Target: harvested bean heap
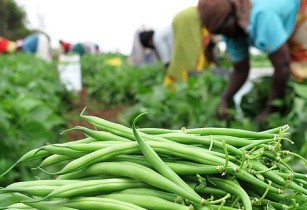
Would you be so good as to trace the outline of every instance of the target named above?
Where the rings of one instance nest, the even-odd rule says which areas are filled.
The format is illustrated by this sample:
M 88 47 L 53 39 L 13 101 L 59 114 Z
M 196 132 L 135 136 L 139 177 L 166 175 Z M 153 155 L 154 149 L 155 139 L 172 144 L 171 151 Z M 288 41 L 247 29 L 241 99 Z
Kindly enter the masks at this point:
M 5 176 L 16 165 L 25 162 L 41 160 L 40 166 L 32 166 L 36 169 L 52 175 L 53 179 L 17 182 L 0 189 L 0 206 L 6 209 L 121 209 L 162 209 L 169 210 L 194 209 L 198 210 L 215 209 L 243 209 L 247 210 L 256 209 L 307 209 L 307 178 L 306 174 L 295 172 L 286 161 L 294 157 L 302 161 L 305 168 L 307 160 L 295 153 L 283 150 L 282 145 L 283 141 L 290 141 L 287 125 L 260 132 L 223 128 L 199 128 L 174 130 L 157 128 L 137 128 L 136 123 L 139 116 L 135 119 L 131 128 L 105 120 L 99 117 L 85 115 L 83 111 L 80 116 L 94 127 L 92 128 L 77 126 L 64 132 L 82 131 L 87 138 L 65 143 L 46 145 L 30 151 L 20 158 L 14 165 L 0 176 Z M 49 166 L 60 166 L 60 171 L 48 171 Z

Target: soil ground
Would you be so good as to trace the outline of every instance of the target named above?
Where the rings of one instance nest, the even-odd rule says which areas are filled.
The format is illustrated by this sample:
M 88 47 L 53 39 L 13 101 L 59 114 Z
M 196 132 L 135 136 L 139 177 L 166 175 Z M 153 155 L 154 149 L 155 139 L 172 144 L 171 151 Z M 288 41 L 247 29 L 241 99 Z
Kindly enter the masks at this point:
M 84 120 L 81 119 L 79 115 L 86 106 L 86 110 L 85 113 L 86 115 L 95 116 L 102 118 L 109 121 L 116 122 L 117 122 L 117 116 L 126 108 L 123 106 L 116 106 L 111 108 L 107 108 L 100 102 L 95 101 L 95 100 L 90 98 L 88 95 L 87 91 L 83 89 L 79 94 L 78 99 L 76 103 L 73 108 L 68 115 L 68 122 L 69 120 L 68 128 L 72 128 L 76 126 L 83 126 L 89 128 L 93 128 L 93 126 Z M 72 131 L 67 133 L 68 142 L 69 141 L 77 140 L 85 137 L 83 133 L 80 131 Z

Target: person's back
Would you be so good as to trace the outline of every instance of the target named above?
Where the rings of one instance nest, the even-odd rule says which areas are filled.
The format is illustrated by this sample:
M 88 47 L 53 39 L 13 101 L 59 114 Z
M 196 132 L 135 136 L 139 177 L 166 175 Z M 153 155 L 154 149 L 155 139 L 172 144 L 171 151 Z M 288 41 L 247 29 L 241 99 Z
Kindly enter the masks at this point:
M 177 13 L 173 19 L 172 25 L 173 29 L 173 45 L 170 65 L 168 66 L 167 73 L 166 77 L 164 82 L 166 86 L 173 83 L 175 81 L 187 81 L 189 74 L 193 72 L 199 72 L 205 67 L 206 61 L 204 50 L 208 43 L 202 42 L 205 40 L 210 40 L 210 34 L 208 33 L 202 28 L 198 12 L 196 7 L 189 7 Z
M 26 53 L 35 53 L 37 50 L 38 44 L 38 40 L 39 38 L 38 33 L 33 33 L 35 34 L 28 35 L 28 36 L 24 38 L 23 42 L 22 51 Z
M 163 28 L 160 30 L 156 30 L 153 37 L 153 41 L 154 47 L 161 61 L 166 67 L 168 66 L 170 62 L 173 44 L 173 29 L 171 25 L 167 25 L 169 26 Z
M 36 54 L 34 55 L 48 62 L 51 62 L 52 60 L 52 56 L 50 40 L 49 36 L 45 33 L 40 31 L 29 35 L 22 40 L 22 44 L 21 49 L 23 52 L 27 53 Z

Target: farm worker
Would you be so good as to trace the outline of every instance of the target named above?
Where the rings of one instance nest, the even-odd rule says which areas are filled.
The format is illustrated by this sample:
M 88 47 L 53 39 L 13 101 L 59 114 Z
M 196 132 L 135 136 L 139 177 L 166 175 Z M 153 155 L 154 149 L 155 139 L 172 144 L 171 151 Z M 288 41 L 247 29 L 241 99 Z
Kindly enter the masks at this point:
M 264 121 L 269 114 L 278 110 L 272 104 L 273 99 L 281 99 L 284 97 L 286 85 L 290 74 L 302 80 L 307 78 L 307 8 L 307 0 L 226 0 L 199 0 L 198 5 L 202 23 L 211 33 L 224 35 L 227 49 L 233 64 L 233 71 L 230 77 L 230 81 L 223 94 L 217 112 L 219 117 L 226 119 L 230 117 L 228 109 L 230 102 L 235 94 L 247 79 L 250 67 L 249 58 L 249 46 L 253 46 L 266 53 L 274 68 L 274 72 L 272 77 L 271 92 L 262 112 L 254 119 L 258 121 Z
M 5 38 L 1 37 L 0 38 L 0 54 L 7 54 L 12 53 L 16 51 L 16 43 Z
M 171 85 L 175 81 L 187 81 L 188 75 L 196 74 L 208 66 L 209 63 L 207 58 L 213 58 L 209 61 L 213 60 L 216 61 L 213 51 L 214 45 L 210 35 L 206 29 L 201 26 L 199 15 L 196 7 L 190 7 L 183 10 L 176 14 L 171 24 L 161 30 L 152 31 L 152 30 L 141 32 L 139 35 L 142 46 L 155 51 L 158 57 L 167 69 L 164 84 L 167 86 Z M 207 52 L 208 57 L 205 56 L 205 52 Z
M 150 63 L 149 60 L 143 59 L 147 61 L 147 65 L 153 63 L 158 59 L 162 62 L 165 67 L 167 67 L 170 61 L 171 51 L 172 51 L 173 33 L 171 25 L 168 26 L 159 30 L 150 30 L 142 31 L 138 34 L 139 36 L 138 38 L 142 47 L 142 50 L 145 49 L 151 50 L 152 53 L 154 53 L 155 59 L 152 59 Z
M 59 43 L 61 47 L 62 48 L 64 53 L 65 53 L 69 52 L 72 48 L 72 44 L 68 42 L 61 40 L 59 40 Z
M 173 37 L 173 41 L 169 65 L 168 65 L 164 83 L 166 86 L 173 85 L 175 81 L 187 81 L 188 75 L 192 75 L 197 74 L 207 67 L 209 67 L 209 60 L 217 63 L 213 52 L 214 46 L 211 35 L 209 33 L 206 28 L 202 27 L 199 14 L 197 7 L 190 7 L 183 10 L 176 14 L 172 21 Z
M 74 44 L 71 49 L 70 52 L 74 52 L 80 54 L 78 55 L 83 56 L 84 54 L 88 54 L 92 55 L 97 54 L 100 52 L 99 47 L 100 46 L 96 44 L 91 42 L 80 42 L 75 44 Z
M 134 35 L 132 49 L 130 54 L 128 58 L 128 63 L 131 65 L 141 67 L 141 66 L 154 64 L 158 59 L 157 55 L 155 51 L 152 47 L 147 46 L 147 43 L 152 40 L 153 35 L 155 31 L 148 27 L 144 25 L 141 26 L 141 27 L 137 29 Z
M 50 41 L 50 37 L 45 33 L 40 31 L 29 35 L 22 40 L 18 40 L 18 46 L 23 52 L 28 53 L 34 54 L 38 57 L 48 62 L 51 62 L 52 60 L 51 46 Z

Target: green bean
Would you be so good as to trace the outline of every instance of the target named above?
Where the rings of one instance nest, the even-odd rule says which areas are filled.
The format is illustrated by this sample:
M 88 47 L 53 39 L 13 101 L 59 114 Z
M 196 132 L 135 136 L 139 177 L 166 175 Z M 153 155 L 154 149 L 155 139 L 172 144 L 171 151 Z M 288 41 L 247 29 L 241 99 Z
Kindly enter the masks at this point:
M 97 140 L 91 137 L 85 137 L 85 138 L 77 140 L 70 141 L 65 143 L 67 145 L 77 144 L 82 143 L 87 143 L 94 142 Z
M 28 181 L 20 182 L 16 182 L 7 186 L 6 188 L 8 189 L 12 189 L 16 187 L 20 188 L 24 187 L 41 186 L 61 186 L 66 184 L 75 183 L 79 181 L 77 180 L 54 180 L 50 179 L 52 180 L 38 180 Z
M 66 147 L 77 151 L 90 152 L 92 152 L 101 149 L 111 146 L 115 145 L 119 145 L 120 144 L 116 141 L 106 141 L 104 142 L 95 142 L 87 144 L 78 144 L 66 146 Z
M 17 203 L 13 204 L 9 206 L 8 206 L 4 209 L 9 210 L 20 210 L 24 209 L 35 210 L 35 209 L 25 204 L 21 203 Z
M 224 165 L 225 161 L 226 160 L 215 156 L 208 153 L 203 153 L 204 150 L 196 147 L 187 147 L 187 146 L 176 143 L 169 144 L 164 142 L 162 147 L 164 148 L 160 147 L 162 144 L 160 141 L 159 144 L 156 142 L 149 142 L 156 152 L 165 154 L 172 155 L 194 161 L 200 163 L 212 165 Z M 239 168 L 240 167 L 235 164 L 229 161 L 229 167 L 235 169 L 233 173 L 232 174 L 241 179 L 249 182 L 253 182 L 256 185 L 262 188 L 267 188 L 268 186 L 267 184 L 259 180 L 247 172 L 243 170 L 236 172 Z M 271 191 L 277 193 L 281 193 L 281 191 L 282 190 L 271 187 Z
M 223 143 L 219 141 L 214 140 L 212 136 L 212 138 L 208 137 L 191 135 L 192 134 L 173 133 L 169 133 L 171 134 L 160 135 L 161 137 L 177 142 L 185 144 L 193 144 L 197 143 L 209 146 L 213 141 L 213 145 L 221 149 L 223 149 Z M 241 156 L 243 155 L 242 151 L 231 145 L 227 144 L 227 150 L 233 154 Z
M 202 202 L 201 201 L 198 196 L 194 196 L 189 192 L 180 187 L 176 184 L 161 175 L 155 171 L 147 167 L 138 164 L 127 162 L 100 162 L 90 166 L 84 170 L 78 171 L 70 174 L 64 175 L 59 176 L 58 179 L 69 179 L 101 174 L 108 174 L 124 176 L 144 182 L 148 184 L 156 187 L 176 194 L 186 198 L 194 202 L 198 203 Z
M 82 152 L 73 150 L 64 145 L 58 144 L 51 144 L 41 147 L 41 150 L 46 151 L 51 154 L 63 155 L 73 157 L 79 157 L 85 154 Z
M 221 172 L 217 166 L 207 165 L 196 163 L 189 161 L 171 161 L 173 162 L 168 161 L 164 161 L 166 165 L 172 169 L 176 174 L 181 175 L 185 175 L 204 174 L 208 175 L 213 174 L 217 174 L 221 173 Z M 151 166 L 145 159 L 132 157 L 127 155 L 128 156 L 120 155 L 122 156 L 115 157 L 110 159 L 109 161 L 120 162 L 125 162 L 127 161 L 143 165 L 147 167 L 151 167 Z M 233 172 L 233 168 L 229 167 L 228 166 L 225 170 L 229 173 Z
M 46 195 L 43 199 L 44 200 L 48 198 L 68 198 L 80 196 L 86 196 L 99 195 L 107 193 L 111 193 L 115 191 L 131 188 L 142 187 L 148 187 L 148 185 L 142 182 L 135 180 L 127 178 L 111 178 L 109 179 L 81 181 L 80 181 L 76 183 L 69 184 L 61 186 L 53 190 L 50 194 Z
M 204 206 L 196 207 L 195 210 L 238 210 L 237 208 L 227 207 L 225 206 L 221 207 L 218 205 L 207 205 L 209 206 Z
M 114 146 L 101 149 L 85 155 L 68 163 L 61 171 L 53 173 L 48 172 L 46 173 L 58 175 L 72 172 L 78 170 L 82 169 L 98 161 L 102 161 L 118 155 L 127 153 L 130 154 L 130 153 L 135 151 L 139 151 L 139 149 L 137 146 L 137 142 L 129 142 L 118 145 L 114 145 Z
M 132 141 L 130 139 L 124 138 L 117 135 L 115 135 L 109 132 L 94 130 L 81 126 L 77 126 L 75 127 L 67 130 L 64 132 L 76 130 L 82 131 L 85 134 L 95 139 L 95 140 L 102 141 L 110 140 L 111 139 L 115 141 L 126 142 Z
M 304 186 L 307 187 L 307 181 L 300 179 L 294 179 L 295 182 L 302 185 L 304 188 Z
M 175 194 L 166 192 L 164 191 L 159 190 L 150 188 L 144 188 L 138 187 L 140 188 L 131 188 L 119 191 L 118 193 L 125 194 L 136 194 L 145 195 L 149 195 L 161 198 L 169 201 L 174 202 L 177 196 Z
M 108 131 L 114 134 L 116 134 L 120 136 L 125 137 L 132 140 L 135 140 L 132 129 L 129 128 L 125 126 L 108 121 L 98 117 L 93 116 L 89 116 L 83 115 L 84 110 L 80 115 L 80 116 L 86 120 L 94 126 L 99 129 Z M 149 140 L 163 142 L 169 142 L 169 140 L 162 138 L 158 136 L 149 135 L 144 133 L 143 132 L 140 136 L 146 140 Z
M 107 198 L 102 198 L 89 197 L 85 198 L 78 198 L 71 200 L 68 201 L 62 204 L 64 206 L 75 208 L 82 210 L 112 210 L 146 210 L 146 209 L 128 202 L 120 201 L 115 199 Z
M 189 207 L 176 203 L 168 201 L 158 197 L 149 195 L 133 194 L 128 194 L 114 193 L 112 194 L 106 195 L 103 197 L 110 198 L 111 198 L 135 204 L 142 207 L 146 209 L 151 209 L 170 210 L 187 210 L 190 208 Z
M 127 154 L 136 153 L 140 151 L 137 142 L 126 142 L 121 144 L 101 149 L 85 155 L 67 164 L 61 171 L 53 173 L 46 172 L 50 174 L 54 174 L 58 175 L 67 173 L 84 168 L 95 162 L 103 161 L 121 154 Z M 219 164 L 223 165 L 225 163 L 225 159 L 223 157 L 218 157 L 213 154 L 217 153 L 207 150 L 196 147 L 187 147 L 181 144 L 173 142 L 168 143 L 166 142 L 148 142 L 153 148 L 163 152 L 167 154 L 168 147 L 174 147 L 174 149 L 181 148 L 182 151 L 193 155 L 196 152 L 198 152 L 203 160 L 202 162 L 207 161 L 206 163 L 216 163 L 213 165 Z M 232 167 L 235 166 L 233 163 L 230 163 Z
M 155 169 L 162 175 L 170 180 L 183 188 L 188 191 L 196 197 L 197 197 L 201 200 L 202 199 L 195 191 L 191 189 L 191 187 L 186 184 L 174 171 L 165 164 L 157 154 L 140 136 L 137 130 L 135 125 L 136 121 L 141 115 L 139 115 L 133 122 L 132 128 L 133 130 L 134 135 L 136 139 L 145 158 L 153 167 Z
M 276 173 L 272 171 L 268 170 L 268 168 L 260 162 L 259 161 L 251 160 L 249 161 L 252 166 L 252 168 L 256 170 L 257 171 L 264 171 L 266 172 L 262 173 L 266 178 L 278 184 L 283 186 L 284 185 L 289 184 L 288 187 L 293 190 L 299 192 L 303 193 L 307 195 L 307 190 L 293 182 L 288 183 L 288 182 L 281 177 Z
M 35 149 L 31 150 L 25 154 L 17 161 L 10 167 L 0 175 L 0 178 L 4 176 L 11 171 L 14 167 L 20 163 L 28 161 L 36 160 L 47 156 L 49 153 L 47 151 L 43 151 L 40 149 Z
M 53 155 L 47 157 L 42 161 L 38 167 L 35 168 L 39 168 L 53 165 L 60 163 L 64 161 L 71 160 L 72 158 L 72 157 L 64 155 L 53 154 Z
M 224 190 L 216 188 L 208 187 L 209 186 L 202 187 L 199 185 L 197 185 L 194 189 L 196 192 L 201 193 L 209 194 L 214 195 L 218 195 L 223 196 L 227 195 L 227 192 Z
M 224 179 L 214 178 L 213 177 L 209 179 L 212 182 L 218 187 L 226 191 L 236 195 L 239 196 L 242 200 L 244 207 L 244 209 L 248 210 L 252 210 L 252 205 L 250 199 L 248 195 L 245 191 L 240 185 L 233 181 Z
M 256 140 L 250 141 L 252 142 L 248 145 L 241 147 L 240 150 L 245 150 L 254 149 L 252 148 L 259 146 L 257 147 L 265 148 L 263 147 L 267 146 L 268 143 L 276 141 L 277 140 L 269 139 L 265 139 L 263 140 L 258 140 L 254 141 Z
M 287 131 L 289 129 L 289 125 L 285 125 L 278 127 L 267 130 L 262 131 L 262 133 L 270 133 L 274 134 Z
M 18 193 L 12 193 L 11 195 L 15 200 L 15 202 L 9 204 L 5 204 L 1 203 L 1 205 L 8 205 L 6 206 L 16 203 L 20 202 L 21 203 L 25 203 L 26 201 L 26 205 L 27 205 L 33 208 L 41 210 L 59 209 L 60 210 L 73 210 L 76 208 L 73 208 L 62 206 L 55 204 L 46 203 L 42 202 L 34 202 L 36 201 L 32 198 L 22 194 Z
M 152 135 L 159 135 L 173 133 L 180 133 L 180 130 L 167 129 L 163 128 L 138 128 L 138 129 L 140 132 Z
M 33 196 L 38 196 L 43 197 L 50 193 L 51 192 L 58 187 L 56 186 L 29 186 L 27 187 L 22 187 L 6 188 L 0 189 L 0 193 L 11 192 L 17 192 Z
M 239 129 L 227 128 L 219 128 L 211 127 L 207 127 L 205 128 L 201 128 L 187 129 L 186 128 L 185 133 L 190 134 L 195 134 L 204 136 L 209 135 L 224 135 L 238 137 L 249 139 L 273 139 L 275 138 L 275 134 L 267 133 L 256 132 Z

